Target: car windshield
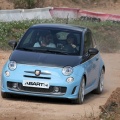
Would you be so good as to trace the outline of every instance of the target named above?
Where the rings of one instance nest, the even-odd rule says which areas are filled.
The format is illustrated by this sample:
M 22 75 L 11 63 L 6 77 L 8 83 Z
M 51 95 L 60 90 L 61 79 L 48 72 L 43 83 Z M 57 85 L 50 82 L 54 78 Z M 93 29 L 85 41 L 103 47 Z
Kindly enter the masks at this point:
M 35 52 L 50 53 L 56 54 L 73 55 L 80 55 L 80 53 L 81 47 L 80 49 L 81 39 L 82 33 L 77 31 L 70 30 L 64 29 L 60 29 L 44 28 L 30 28 L 25 34 L 20 41 L 16 49 L 18 50 L 29 51 Z

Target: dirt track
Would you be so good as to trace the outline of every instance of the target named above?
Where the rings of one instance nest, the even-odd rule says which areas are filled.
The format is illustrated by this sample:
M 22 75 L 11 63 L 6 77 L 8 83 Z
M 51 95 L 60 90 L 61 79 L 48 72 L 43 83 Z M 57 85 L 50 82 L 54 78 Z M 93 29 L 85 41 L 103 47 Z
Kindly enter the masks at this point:
M 99 95 L 96 95 L 91 93 L 85 96 L 85 100 L 83 105 L 73 105 L 67 100 L 52 99 L 44 98 L 35 98 L 31 97 L 25 98 L 3 99 L 2 99 L 0 95 L 0 120 L 22 120 L 44 120 L 42 119 L 49 120 L 62 120 L 60 119 L 67 120 L 80 120 L 81 116 L 87 116 L 92 115 L 96 116 L 98 115 L 100 111 L 99 106 L 104 104 L 105 103 L 112 92 L 114 90 L 118 87 L 120 86 L 120 53 L 115 53 L 105 54 L 106 53 L 102 54 L 103 60 L 105 61 L 106 67 L 105 84 L 105 88 L 103 94 Z M 4 63 L 8 57 L 10 53 L 11 52 L 6 52 L 0 51 L 0 73 Z

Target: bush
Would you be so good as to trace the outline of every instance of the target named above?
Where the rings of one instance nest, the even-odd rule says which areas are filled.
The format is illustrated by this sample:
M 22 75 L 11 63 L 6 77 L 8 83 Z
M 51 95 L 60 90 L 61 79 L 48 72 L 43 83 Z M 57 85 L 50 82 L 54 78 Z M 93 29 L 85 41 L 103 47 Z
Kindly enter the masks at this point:
M 24 9 L 26 8 L 30 9 L 35 7 L 35 0 L 14 0 L 13 2 L 16 9 L 19 8 L 23 9 L 22 8 Z

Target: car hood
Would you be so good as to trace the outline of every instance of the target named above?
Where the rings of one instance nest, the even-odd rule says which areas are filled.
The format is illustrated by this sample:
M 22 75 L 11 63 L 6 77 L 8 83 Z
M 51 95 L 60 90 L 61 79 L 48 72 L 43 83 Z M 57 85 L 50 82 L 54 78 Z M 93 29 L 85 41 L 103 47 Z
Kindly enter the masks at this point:
M 79 65 L 81 61 L 81 56 L 64 55 L 56 54 L 41 53 L 37 52 L 31 52 L 18 50 L 14 50 L 10 57 L 10 61 L 16 61 L 16 63 L 25 64 L 37 65 L 42 66 L 58 67 L 70 66 L 73 67 Z

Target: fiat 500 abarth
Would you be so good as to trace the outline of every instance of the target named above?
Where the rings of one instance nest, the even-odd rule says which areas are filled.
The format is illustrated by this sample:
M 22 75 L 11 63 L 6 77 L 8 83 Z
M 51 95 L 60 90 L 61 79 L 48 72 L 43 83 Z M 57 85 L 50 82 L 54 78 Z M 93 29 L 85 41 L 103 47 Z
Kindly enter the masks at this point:
M 22 95 L 26 95 L 44 97 L 60 98 L 64 98 L 71 99 L 72 103 L 82 104 L 84 100 L 84 96 L 88 93 L 94 90 L 98 94 L 102 93 L 103 89 L 103 85 L 105 69 L 105 66 L 103 61 L 93 39 L 92 33 L 90 29 L 88 28 L 71 25 L 65 24 L 38 24 L 30 27 L 19 41 L 11 40 L 9 41 L 9 45 L 14 49 L 8 60 L 4 66 L 2 71 L 1 94 L 3 98 L 9 97 L 13 94 Z

